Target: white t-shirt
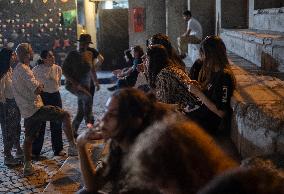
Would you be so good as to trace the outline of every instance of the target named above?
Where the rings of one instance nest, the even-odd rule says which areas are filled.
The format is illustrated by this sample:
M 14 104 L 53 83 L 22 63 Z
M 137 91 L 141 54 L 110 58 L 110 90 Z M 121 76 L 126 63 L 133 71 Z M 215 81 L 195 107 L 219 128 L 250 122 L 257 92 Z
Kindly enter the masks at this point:
M 190 35 L 194 35 L 199 38 L 202 39 L 203 34 L 202 32 L 202 28 L 201 24 L 194 18 L 192 17 L 188 20 L 188 24 L 187 29 L 188 29 L 192 30 L 190 31 Z
M 44 64 L 40 64 L 40 65 L 35 66 L 32 70 L 36 79 L 44 85 L 43 91 L 45 92 L 52 93 L 59 91 L 59 88 L 61 84 L 61 80 L 62 72 L 61 67 L 55 64 L 54 64 L 50 66 Z
M 12 88 L 15 100 L 20 110 L 21 115 L 24 119 L 30 117 L 40 109 L 43 105 L 42 99 L 41 99 L 40 95 L 34 93 L 36 89 L 40 84 L 36 79 L 32 71 L 28 65 L 19 63 L 15 68 L 12 75 Z

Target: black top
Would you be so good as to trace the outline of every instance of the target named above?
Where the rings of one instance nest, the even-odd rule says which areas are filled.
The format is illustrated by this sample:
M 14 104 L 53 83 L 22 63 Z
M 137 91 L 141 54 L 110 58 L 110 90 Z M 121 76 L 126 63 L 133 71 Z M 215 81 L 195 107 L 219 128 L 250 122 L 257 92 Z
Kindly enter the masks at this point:
M 212 75 L 212 78 L 208 85 L 208 87 L 203 91 L 206 96 L 215 104 L 218 109 L 224 111 L 226 114 L 224 121 L 230 116 L 231 111 L 230 104 L 230 100 L 233 93 L 234 87 L 234 78 L 231 72 L 226 71 L 224 72 L 217 72 Z M 188 116 L 195 120 L 208 131 L 215 132 L 218 130 L 220 123 L 222 120 L 221 118 L 210 110 L 203 104 L 200 108 L 192 112 L 188 113 Z
M 194 63 L 190 69 L 190 70 L 189 74 L 191 79 L 194 80 L 198 80 L 199 73 L 202 67 L 203 63 L 200 59 L 197 59 Z

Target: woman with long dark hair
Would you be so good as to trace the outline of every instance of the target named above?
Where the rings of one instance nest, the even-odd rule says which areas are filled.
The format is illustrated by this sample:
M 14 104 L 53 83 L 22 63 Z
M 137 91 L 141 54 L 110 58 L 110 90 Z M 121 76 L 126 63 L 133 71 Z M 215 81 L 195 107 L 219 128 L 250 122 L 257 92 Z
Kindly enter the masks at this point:
M 198 75 L 198 82 L 193 82 L 189 84 L 189 91 L 200 99 L 202 106 L 196 110 L 188 113 L 190 117 L 195 120 L 208 130 L 214 133 L 220 129 L 220 124 L 225 124 L 221 127 L 229 128 L 228 125 L 229 118 L 231 111 L 230 104 L 230 100 L 232 95 L 235 88 L 235 79 L 230 67 L 228 58 L 226 52 L 226 48 L 224 43 L 220 37 L 216 36 L 210 36 L 201 42 L 200 54 L 202 63 L 201 69 Z
M 33 72 L 37 80 L 41 82 L 44 85 L 43 92 L 40 94 L 43 101 L 44 105 L 49 105 L 56 106 L 62 108 L 62 104 L 61 97 L 59 90 L 61 85 L 61 80 L 62 72 L 61 67 L 55 64 L 55 59 L 52 51 L 47 50 L 43 50 L 40 55 L 41 59 L 38 61 L 38 65 L 33 68 Z M 62 128 L 62 121 L 50 121 L 50 125 L 52 148 L 55 156 L 61 156 L 65 154 L 63 151 Z M 47 122 L 43 122 L 38 137 L 34 140 L 32 148 L 32 154 L 37 157 L 39 157 L 43 145 L 46 123 Z
M 1 119 L 1 126 L 3 138 L 4 150 L 4 165 L 16 165 L 20 163 L 17 159 L 23 157 L 23 152 L 21 148 L 20 144 L 21 124 L 20 126 L 21 117 L 19 109 L 15 101 L 12 90 L 12 70 L 11 66 L 16 62 L 16 56 L 12 49 L 7 48 L 3 48 L 0 52 L 0 98 L 1 104 L 0 109 Z M 11 153 L 13 146 L 17 149 L 15 158 Z
M 174 61 L 169 59 L 168 53 L 166 49 L 163 45 L 158 44 L 156 45 L 152 45 L 148 47 L 146 54 L 144 63 L 145 67 L 146 76 L 148 79 L 149 84 L 151 88 L 154 92 L 157 99 L 161 102 L 171 104 L 177 104 L 180 109 L 186 109 L 193 110 L 200 105 L 196 97 L 188 92 L 187 88 L 187 84 L 191 82 L 191 80 L 188 76 L 183 67 L 174 63 Z
M 96 193 L 103 188 L 104 185 L 109 182 L 112 183 L 112 193 L 121 193 L 121 190 L 126 189 L 127 182 L 124 180 L 126 173 L 123 169 L 124 158 L 128 153 L 131 146 L 135 141 L 138 135 L 144 131 L 148 127 L 160 120 L 172 111 L 166 107 L 168 106 L 157 103 L 153 97 L 146 96 L 142 91 L 130 88 L 125 88 L 127 89 L 116 90 L 109 99 L 106 105 L 106 111 L 99 125 L 98 130 L 92 130 L 82 133 L 77 139 L 77 145 L 79 153 L 80 165 L 85 187 L 83 190 L 79 191 L 79 193 Z M 100 140 L 102 139 L 109 140 L 109 148 L 106 160 L 96 166 L 93 163 L 93 162 L 89 156 L 86 144 L 95 140 Z M 144 192 L 140 190 L 140 193 L 154 193 L 149 191 Z

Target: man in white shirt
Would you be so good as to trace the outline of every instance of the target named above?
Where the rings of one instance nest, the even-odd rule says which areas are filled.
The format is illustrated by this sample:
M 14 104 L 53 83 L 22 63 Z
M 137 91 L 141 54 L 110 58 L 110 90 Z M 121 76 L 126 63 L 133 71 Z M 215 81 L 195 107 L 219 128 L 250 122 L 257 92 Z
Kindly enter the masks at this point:
M 13 72 L 12 79 L 12 86 L 14 97 L 19 108 L 21 114 L 24 119 L 25 134 L 24 147 L 24 175 L 27 176 L 33 173 L 31 161 L 32 148 L 32 144 L 33 140 L 37 137 L 42 121 L 52 121 L 59 120 L 63 122 L 63 129 L 69 142 L 68 155 L 71 156 L 77 155 L 77 151 L 71 125 L 71 121 L 70 114 L 62 109 L 58 107 L 54 106 L 44 106 L 40 94 L 43 89 L 43 84 L 39 83 L 36 79 L 32 71 L 29 66 L 30 60 L 33 56 L 33 52 L 30 44 L 26 43 L 22 43 L 17 46 L 16 51 L 17 57 L 19 61 Z
M 187 29 L 185 33 L 180 36 L 182 37 L 178 37 L 177 42 L 178 40 L 178 50 L 181 57 L 181 58 L 185 58 L 186 56 L 187 51 L 188 47 L 188 44 L 198 44 L 201 42 L 203 34 L 202 31 L 202 27 L 200 23 L 194 18 L 192 16 L 190 11 L 189 10 L 185 10 L 187 11 L 183 12 L 183 18 L 186 22 L 187 20 Z

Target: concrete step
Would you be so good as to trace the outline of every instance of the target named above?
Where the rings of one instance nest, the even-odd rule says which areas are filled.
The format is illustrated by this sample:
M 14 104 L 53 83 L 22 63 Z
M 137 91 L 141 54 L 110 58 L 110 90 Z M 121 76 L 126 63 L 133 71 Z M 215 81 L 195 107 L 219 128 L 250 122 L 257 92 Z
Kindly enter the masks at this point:
M 52 178 L 51 180 L 44 190 L 43 193 L 68 194 L 73 193 L 75 193 L 83 187 L 83 183 L 80 170 L 78 157 L 68 157 L 59 170 Z M 88 144 L 87 150 L 94 162 L 98 161 L 101 155 L 101 152 L 103 148 L 104 143 L 103 145 L 102 141 L 97 141 L 96 143 L 92 144 Z
M 264 31 L 247 29 L 222 29 L 221 36 L 226 45 L 228 51 L 235 53 L 240 56 L 253 63 L 257 66 L 262 68 L 263 70 L 284 72 L 284 33 L 268 31 Z
M 284 7 L 280 7 L 282 8 L 276 8 L 262 9 L 254 10 L 251 25 L 252 25 L 251 28 L 255 29 L 266 30 L 282 32 L 284 32 Z
M 284 82 L 274 77 L 253 74 L 242 68 L 236 65 L 232 65 L 233 72 L 236 78 L 237 88 L 231 100 L 231 106 L 233 110 L 231 134 L 234 142 L 243 158 L 265 154 L 284 154 Z
M 255 64 L 236 54 L 230 51 L 229 50 L 227 54 L 231 63 L 236 65 L 249 72 L 258 75 L 263 75 L 275 77 L 279 79 L 284 80 L 284 72 L 272 71 L 267 71 L 262 69 Z

